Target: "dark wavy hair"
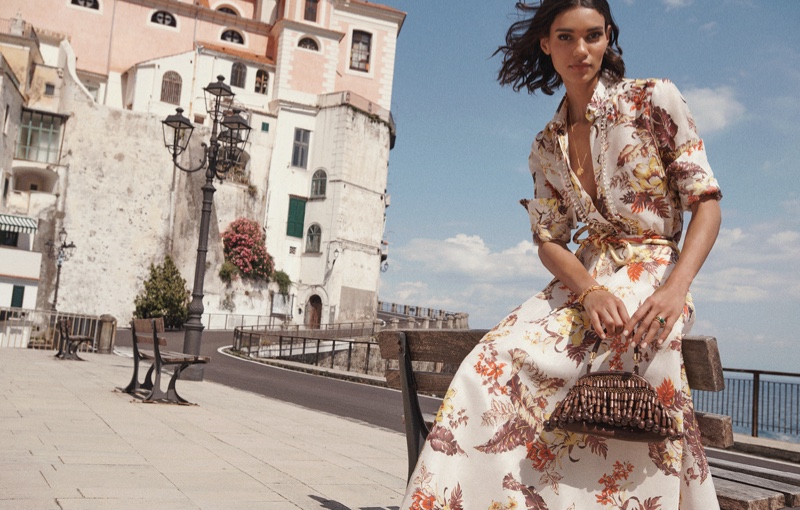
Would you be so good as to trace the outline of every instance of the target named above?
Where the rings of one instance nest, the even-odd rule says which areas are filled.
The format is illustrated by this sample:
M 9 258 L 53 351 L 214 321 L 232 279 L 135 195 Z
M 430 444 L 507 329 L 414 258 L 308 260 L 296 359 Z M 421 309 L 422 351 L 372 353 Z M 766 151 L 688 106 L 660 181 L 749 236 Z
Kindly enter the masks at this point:
M 538 5 L 530 5 L 521 0 L 517 2 L 516 7 L 523 19 L 512 24 L 506 35 L 505 45 L 500 46 L 495 52 L 503 55 L 502 66 L 498 74 L 498 81 L 503 85 L 511 85 L 516 92 L 526 88 L 530 94 L 539 89 L 546 95 L 553 95 L 554 91 L 562 85 L 562 80 L 554 68 L 551 57 L 543 52 L 540 45 L 540 39 L 549 36 L 552 23 L 559 14 L 574 7 L 583 7 L 593 9 L 600 13 L 604 18 L 606 26 L 610 26 L 610 41 L 602 61 L 601 70 L 617 80 L 624 78 L 625 66 L 622 56 L 622 50 L 618 43 L 619 29 L 612 16 L 607 0 L 542 0 Z

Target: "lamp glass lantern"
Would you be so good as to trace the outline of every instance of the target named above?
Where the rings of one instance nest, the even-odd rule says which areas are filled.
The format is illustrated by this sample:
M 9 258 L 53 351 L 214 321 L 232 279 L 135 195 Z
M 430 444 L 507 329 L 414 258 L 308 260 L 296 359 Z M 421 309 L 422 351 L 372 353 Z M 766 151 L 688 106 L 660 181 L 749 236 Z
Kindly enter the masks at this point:
M 176 109 L 176 113 L 167 117 L 162 123 L 164 138 L 164 144 L 174 158 L 183 153 L 186 149 L 193 132 L 194 127 L 187 117 L 182 115 L 184 110 L 180 107 Z
M 218 121 L 223 116 L 223 112 L 221 108 L 222 104 L 227 101 L 232 102 L 234 95 L 229 85 L 224 83 L 224 76 L 218 74 L 217 82 L 213 82 L 204 88 L 204 93 L 206 105 L 206 109 L 213 121 Z

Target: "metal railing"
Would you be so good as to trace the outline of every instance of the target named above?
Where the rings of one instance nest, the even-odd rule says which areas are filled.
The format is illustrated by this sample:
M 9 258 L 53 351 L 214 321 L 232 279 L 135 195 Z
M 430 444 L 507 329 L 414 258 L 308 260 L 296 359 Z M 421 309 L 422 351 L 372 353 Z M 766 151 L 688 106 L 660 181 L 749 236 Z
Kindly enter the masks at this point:
M 238 347 L 234 345 L 233 349 L 246 356 L 256 358 L 265 358 L 294 361 L 305 364 L 324 367 L 351 372 L 381 376 L 385 373 L 386 362 L 382 359 L 377 342 L 368 340 L 334 339 L 314 338 L 278 335 L 275 339 L 262 339 L 256 343 L 252 341 L 257 337 L 244 337 L 249 341 L 240 343 Z
M 52 310 L 37 310 L 0 307 L 0 347 L 50 349 L 55 349 L 57 338 L 57 321 L 62 318 L 70 318 L 71 328 L 70 335 L 89 336 L 93 338 L 93 343 L 81 345 L 81 350 L 97 350 L 101 321 L 100 317 L 87 315 L 60 312 Z
M 724 373 L 733 374 L 729 377 L 725 377 L 725 389 L 719 392 L 693 391 L 695 410 L 731 416 L 734 428 L 755 437 L 762 433 L 782 439 L 796 442 L 800 441 L 800 374 L 783 372 L 740 369 L 723 369 Z
M 442 309 L 438 309 L 413 305 L 402 304 L 379 301 L 377 311 L 414 317 L 426 317 L 431 319 L 442 318 L 459 315 L 459 313 L 447 311 Z
M 203 313 L 201 321 L 206 329 L 215 330 L 229 330 L 244 326 L 257 327 L 267 327 L 282 323 L 281 318 L 275 316 L 261 315 L 229 314 L 225 313 Z
M 314 328 L 307 325 L 244 326 L 234 328 L 233 346 L 234 350 L 240 350 L 245 346 L 259 345 L 276 342 L 279 337 L 303 337 L 317 339 L 328 339 L 359 338 L 372 337 L 380 327 L 381 321 L 376 322 L 354 322 L 327 324 Z

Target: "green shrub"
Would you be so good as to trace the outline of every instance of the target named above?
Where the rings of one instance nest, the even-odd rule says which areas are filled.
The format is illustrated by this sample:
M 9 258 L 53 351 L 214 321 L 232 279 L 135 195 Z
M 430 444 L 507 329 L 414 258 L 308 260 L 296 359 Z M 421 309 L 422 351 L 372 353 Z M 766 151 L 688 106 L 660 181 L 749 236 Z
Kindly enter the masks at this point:
M 291 287 L 292 282 L 288 274 L 283 271 L 277 271 L 273 273 L 273 281 L 276 282 L 279 288 L 279 293 L 284 296 L 288 296 L 290 285 Z
M 190 292 L 186 287 L 186 282 L 181 276 L 171 256 L 166 256 L 163 264 L 157 266 L 151 263 L 149 277 L 144 283 L 144 289 L 134 300 L 135 307 L 134 318 L 152 318 L 163 317 L 166 328 L 180 329 L 188 317 L 188 307 Z
M 231 262 L 226 260 L 222 265 L 219 272 L 219 276 L 222 281 L 228 284 L 238 275 L 239 271 L 236 265 Z

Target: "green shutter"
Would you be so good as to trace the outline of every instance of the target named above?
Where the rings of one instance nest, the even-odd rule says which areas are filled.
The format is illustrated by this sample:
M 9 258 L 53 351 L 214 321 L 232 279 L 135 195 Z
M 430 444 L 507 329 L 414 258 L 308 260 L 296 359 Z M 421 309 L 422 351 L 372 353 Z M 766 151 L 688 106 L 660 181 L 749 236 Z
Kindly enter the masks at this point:
M 303 239 L 303 231 L 305 211 L 306 202 L 304 200 L 296 198 L 290 198 L 287 228 L 287 235 Z
M 18 286 L 14 285 L 12 292 L 11 307 L 21 308 L 23 304 L 24 293 L 25 287 L 23 286 Z

